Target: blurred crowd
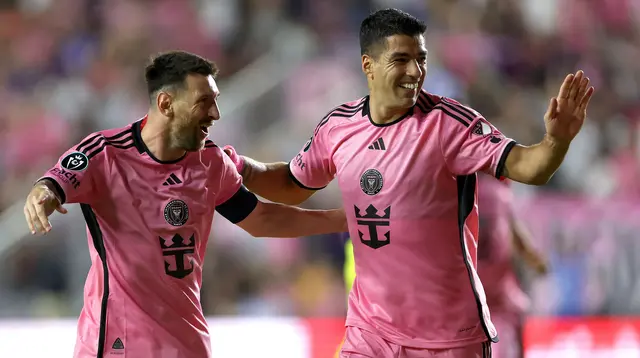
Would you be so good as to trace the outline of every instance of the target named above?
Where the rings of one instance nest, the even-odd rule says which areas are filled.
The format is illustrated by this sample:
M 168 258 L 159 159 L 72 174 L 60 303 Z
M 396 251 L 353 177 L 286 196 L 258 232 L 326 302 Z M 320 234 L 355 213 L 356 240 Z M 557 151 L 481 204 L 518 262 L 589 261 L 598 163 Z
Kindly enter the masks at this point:
M 360 71 L 358 36 L 359 23 L 372 9 L 391 7 L 401 8 L 428 22 L 429 67 L 425 89 L 471 105 L 509 136 L 524 144 L 534 144 L 544 135 L 543 113 L 566 73 L 583 68 L 596 88 L 585 127 L 574 143 L 562 169 L 545 188 L 516 187 L 523 218 L 539 237 L 538 244 L 551 260 L 551 273 L 540 279 L 522 272 L 534 302 L 532 314 L 586 315 L 640 313 L 636 266 L 640 266 L 640 248 L 633 239 L 633 217 L 623 215 L 600 225 L 598 213 L 613 211 L 636 212 L 640 201 L 640 2 L 631 0 L 117 0 L 0 0 L 0 132 L 0 211 L 23 199 L 34 181 L 57 160 L 61 153 L 92 131 L 122 126 L 144 116 L 148 106 L 142 68 L 150 55 L 161 50 L 182 49 L 213 59 L 220 68 L 222 119 L 212 130 L 211 139 L 220 144 L 233 144 L 239 152 L 263 161 L 288 161 L 301 148 L 325 113 L 335 105 L 366 95 L 366 83 Z M 256 240 L 217 216 L 209 247 L 202 298 L 207 315 L 272 315 L 339 316 L 345 312 L 345 294 L 342 279 L 343 240 L 339 237 L 315 237 L 296 240 Z M 0 253 L 0 316 L 76 316 L 82 303 L 82 287 L 89 263 L 82 216 L 73 212 L 45 238 L 25 238 L 10 250 Z M 333 184 L 303 205 L 315 207 L 332 207 L 340 204 L 337 190 Z M 553 223 L 555 234 L 540 225 Z M 549 212 L 557 213 L 553 221 L 544 214 Z M 3 225 L 26 225 L 18 221 Z

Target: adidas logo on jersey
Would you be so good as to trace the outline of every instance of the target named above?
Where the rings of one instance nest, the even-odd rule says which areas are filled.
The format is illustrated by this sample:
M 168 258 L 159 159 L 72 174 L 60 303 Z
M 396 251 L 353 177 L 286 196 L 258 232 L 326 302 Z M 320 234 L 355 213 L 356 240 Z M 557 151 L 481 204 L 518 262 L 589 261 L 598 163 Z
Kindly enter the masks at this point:
M 172 173 L 162 185 L 165 186 L 173 185 L 177 184 L 181 184 L 182 182 L 176 175 Z
M 371 145 L 367 148 L 369 149 L 374 150 L 386 150 L 386 148 L 383 140 L 381 137 Z

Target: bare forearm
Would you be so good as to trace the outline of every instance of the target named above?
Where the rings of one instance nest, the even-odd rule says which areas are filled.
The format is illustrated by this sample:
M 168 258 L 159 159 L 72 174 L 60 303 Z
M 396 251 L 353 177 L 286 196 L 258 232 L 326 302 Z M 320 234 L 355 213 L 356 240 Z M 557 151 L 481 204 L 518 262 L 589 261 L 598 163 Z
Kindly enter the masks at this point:
M 513 147 L 507 158 L 502 175 L 518 182 L 534 185 L 545 185 L 558 169 L 563 161 L 569 148 L 569 144 L 555 141 L 546 136 L 541 142 L 532 146 L 517 146 Z
M 274 203 L 264 203 L 262 218 L 262 228 L 257 236 L 264 237 L 297 237 L 342 232 L 346 230 L 346 218 L 343 210 L 310 210 Z
M 296 205 L 305 201 L 313 192 L 304 190 L 298 187 L 290 176 L 287 162 L 262 163 L 243 156 L 245 164 L 241 174 L 243 178 L 244 185 L 251 191 L 260 196 L 270 201 L 292 205 Z

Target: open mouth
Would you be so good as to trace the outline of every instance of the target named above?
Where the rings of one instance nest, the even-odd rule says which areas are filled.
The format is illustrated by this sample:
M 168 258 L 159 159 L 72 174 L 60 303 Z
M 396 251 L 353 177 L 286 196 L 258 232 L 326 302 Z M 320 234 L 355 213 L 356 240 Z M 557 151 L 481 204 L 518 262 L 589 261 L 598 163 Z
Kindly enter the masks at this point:
M 211 124 L 204 124 L 200 126 L 201 131 L 205 134 L 208 134 L 209 132 L 209 128 L 213 125 Z
M 405 89 L 412 90 L 414 90 L 418 88 L 419 84 L 417 83 L 403 83 L 405 84 L 400 84 L 399 86 Z

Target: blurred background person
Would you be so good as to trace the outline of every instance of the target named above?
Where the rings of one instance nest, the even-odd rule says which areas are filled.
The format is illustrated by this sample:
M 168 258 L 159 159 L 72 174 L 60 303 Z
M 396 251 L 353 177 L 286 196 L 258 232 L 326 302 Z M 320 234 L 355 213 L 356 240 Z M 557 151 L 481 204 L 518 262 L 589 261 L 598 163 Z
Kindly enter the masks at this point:
M 498 331 L 500 341 L 492 346 L 493 358 L 518 358 L 523 356 L 522 347 L 522 326 L 524 318 L 530 307 L 529 299 L 522 289 L 518 275 L 517 265 L 524 263 L 541 275 L 546 274 L 548 269 L 545 258 L 531 245 L 532 238 L 515 212 L 510 180 L 498 181 L 486 175 L 478 175 L 478 202 L 480 226 L 477 258 L 479 275 L 484 287 L 492 319 Z

